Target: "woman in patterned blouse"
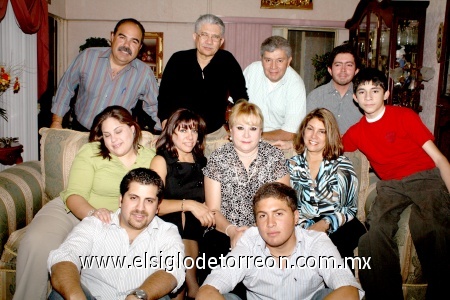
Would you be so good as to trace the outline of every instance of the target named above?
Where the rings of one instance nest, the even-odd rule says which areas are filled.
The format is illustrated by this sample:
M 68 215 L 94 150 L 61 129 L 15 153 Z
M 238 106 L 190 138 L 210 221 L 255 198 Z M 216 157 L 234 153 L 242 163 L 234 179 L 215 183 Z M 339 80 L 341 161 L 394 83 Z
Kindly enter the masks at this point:
M 338 249 L 342 257 L 352 257 L 360 236 L 365 232 L 364 226 L 355 218 L 357 210 L 357 198 L 358 180 L 351 161 L 343 155 L 343 147 L 336 120 L 331 112 L 323 107 L 312 111 L 305 117 L 300 126 L 294 142 L 294 148 L 298 154 L 287 161 L 290 177 L 291 186 L 297 191 L 298 201 L 298 209 L 300 214 L 299 225 L 310 230 L 322 231 L 327 233 Z
M 215 213 L 216 229 L 206 233 L 204 242 L 206 257 L 214 257 L 219 258 L 221 254 L 225 256 L 230 248 L 230 244 L 233 248 L 240 237 L 248 227 L 255 226 L 255 222 L 252 205 L 252 199 L 259 187 L 266 183 L 276 181 L 289 185 L 289 174 L 285 163 L 286 161 L 282 151 L 262 140 L 263 117 L 261 111 L 257 105 L 245 101 L 239 102 L 232 108 L 229 120 L 231 142 L 220 147 L 212 153 L 203 172 L 205 176 L 205 204 Z M 246 296 L 235 290 L 241 297 Z M 203 272 L 208 273 L 208 269 Z

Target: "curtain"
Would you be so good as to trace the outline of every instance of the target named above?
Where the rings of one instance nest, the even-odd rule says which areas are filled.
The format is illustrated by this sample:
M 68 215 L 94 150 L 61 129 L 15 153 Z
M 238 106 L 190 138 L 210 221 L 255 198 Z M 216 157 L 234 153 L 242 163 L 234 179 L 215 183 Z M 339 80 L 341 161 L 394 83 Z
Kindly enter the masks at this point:
M 11 3 L 18 25 L 24 33 L 29 34 L 37 33 L 37 49 L 38 71 L 38 99 L 46 91 L 48 78 L 49 64 L 49 47 L 48 24 L 48 7 L 47 0 L 11 0 Z M 5 17 L 8 0 L 0 0 L 0 22 Z

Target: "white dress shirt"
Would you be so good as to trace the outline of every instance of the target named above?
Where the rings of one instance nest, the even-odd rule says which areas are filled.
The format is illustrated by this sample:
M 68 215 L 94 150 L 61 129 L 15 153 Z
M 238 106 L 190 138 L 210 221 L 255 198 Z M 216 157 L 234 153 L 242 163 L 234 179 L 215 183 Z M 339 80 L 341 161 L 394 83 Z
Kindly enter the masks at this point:
M 319 290 L 325 288 L 325 284 L 333 290 L 343 286 L 355 286 L 359 291 L 360 300 L 365 294 L 349 269 L 343 268 L 327 268 L 318 266 L 319 256 L 330 257 L 335 257 L 337 262 L 342 266 L 344 264 L 337 249 L 325 233 L 309 230 L 305 230 L 296 225 L 295 232 L 297 243 L 294 253 L 288 258 L 289 264 L 292 268 L 266 267 L 261 267 L 261 262 L 268 261 L 269 265 L 274 260 L 259 233 L 258 228 L 254 227 L 248 229 L 239 240 L 236 247 L 226 256 L 235 258 L 232 260 L 228 258 L 228 266 L 232 266 L 233 260 L 242 264 L 237 267 L 230 268 L 223 267 L 213 270 L 202 285 L 210 285 L 219 290 L 221 294 L 229 293 L 242 280 L 247 289 L 247 296 L 248 300 L 265 299 L 281 299 L 286 300 L 302 299 L 309 300 Z M 315 268 L 303 268 L 295 267 L 296 261 L 301 265 L 307 261 L 311 266 L 314 259 L 317 263 Z M 257 257 L 262 258 L 257 261 L 251 259 Z M 306 260 L 307 257 L 313 258 Z
M 306 112 L 306 93 L 304 83 L 302 79 L 299 75 L 292 67 L 288 66 L 286 72 L 282 78 L 277 82 L 276 86 L 273 86 L 265 75 L 261 61 L 256 61 L 249 65 L 244 71 L 244 75 L 246 82 L 247 91 L 249 96 L 249 102 L 256 104 L 261 109 L 264 119 L 264 132 L 272 131 L 280 129 L 292 133 L 296 133 L 302 120 L 305 116 Z
M 81 272 L 81 283 L 98 299 L 125 299 L 130 292 L 138 287 L 152 274 L 158 270 L 165 270 L 174 276 L 177 281 L 177 286 L 173 291 L 181 287 L 185 278 L 185 269 L 182 262 L 184 257 L 184 246 L 177 229 L 173 224 L 162 221 L 159 217 L 155 216 L 147 228 L 138 235 L 131 244 L 126 230 L 119 225 L 119 215 L 120 209 L 111 214 L 111 224 L 105 224 L 95 217 L 88 217 L 84 219 L 77 225 L 58 249 L 51 251 L 47 262 L 50 273 L 51 267 L 58 262 L 67 261 L 74 263 Z M 91 267 L 81 267 L 87 261 L 92 261 Z M 100 262 L 104 266 L 99 266 Z

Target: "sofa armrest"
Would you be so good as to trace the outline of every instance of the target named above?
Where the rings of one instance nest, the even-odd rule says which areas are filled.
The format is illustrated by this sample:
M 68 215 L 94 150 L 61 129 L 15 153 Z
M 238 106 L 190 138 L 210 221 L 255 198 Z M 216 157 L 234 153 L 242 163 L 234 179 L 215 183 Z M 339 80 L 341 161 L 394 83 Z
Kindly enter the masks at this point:
M 358 187 L 358 203 L 357 207 L 358 209 L 357 214 L 357 218 L 362 222 L 364 222 L 366 218 L 365 210 L 365 206 L 367 198 L 369 185 L 369 169 L 370 165 L 365 155 L 358 150 L 354 152 L 346 152 L 343 154 L 351 160 L 359 182 Z
M 22 228 L 31 222 L 34 216 L 44 204 L 48 201 L 44 194 L 41 171 L 41 163 L 38 161 L 29 161 L 12 167 L 0 172 L 0 253 L 3 251 L 4 245 L 7 241 L 10 234 L 18 229 Z

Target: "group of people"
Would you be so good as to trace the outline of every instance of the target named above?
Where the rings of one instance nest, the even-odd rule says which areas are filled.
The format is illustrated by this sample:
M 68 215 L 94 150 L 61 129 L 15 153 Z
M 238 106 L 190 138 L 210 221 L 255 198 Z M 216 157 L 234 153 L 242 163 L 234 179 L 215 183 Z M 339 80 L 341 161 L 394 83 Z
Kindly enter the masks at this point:
M 80 130 L 90 128 L 89 142 L 80 149 L 71 167 L 67 189 L 40 210 L 29 226 L 19 248 L 15 299 L 46 299 L 49 273 L 53 289 L 50 299 L 191 299 L 362 299 L 403 299 L 398 253 L 394 239 L 400 213 L 412 203 L 411 232 L 428 284 L 427 297 L 434 299 L 443 292 L 449 266 L 450 165 L 434 144 L 432 135 L 415 113 L 405 108 L 384 106 L 388 95 L 386 75 L 375 69 L 363 69 L 349 45 L 338 46 L 332 51 L 328 65 L 331 81 L 306 95 L 302 79 L 290 66 L 292 51 L 286 39 L 275 36 L 267 38 L 261 45 L 261 61 L 253 63 L 243 71 L 231 53 L 221 49 L 225 27 L 221 19 L 208 13 L 197 20 L 193 37 L 196 49 L 174 53 L 165 68 L 159 91 L 151 69 L 137 59 L 145 30 L 135 19 L 120 20 L 111 36 L 111 48 L 94 48 L 83 51 L 70 66 L 63 78 L 54 100 L 52 127 L 59 128 L 75 87 L 80 86 L 74 114 Z M 358 180 L 351 162 L 342 153 L 359 149 L 365 154 L 381 180 L 377 185 L 377 198 L 364 226 L 356 219 Z M 161 133 L 156 144 L 156 152 L 140 145 L 141 129 L 130 112 L 138 100 L 144 100 L 144 110 L 152 117 Z M 370 268 L 359 271 L 362 288 L 342 258 L 351 257 L 356 246 L 361 257 L 369 258 Z M 206 138 L 218 139 L 229 136 L 231 142 L 219 147 L 206 160 L 204 152 Z M 337 265 L 333 267 L 299 266 L 298 262 L 308 258 L 317 262 L 324 257 L 333 257 Z M 281 149 L 293 147 L 298 155 L 286 159 Z M 238 266 L 222 266 L 220 257 L 234 260 Z M 229 119 L 224 119 L 230 96 L 234 102 Z M 196 264 L 204 256 L 205 265 Z M 229 132 L 223 126 L 228 120 Z

